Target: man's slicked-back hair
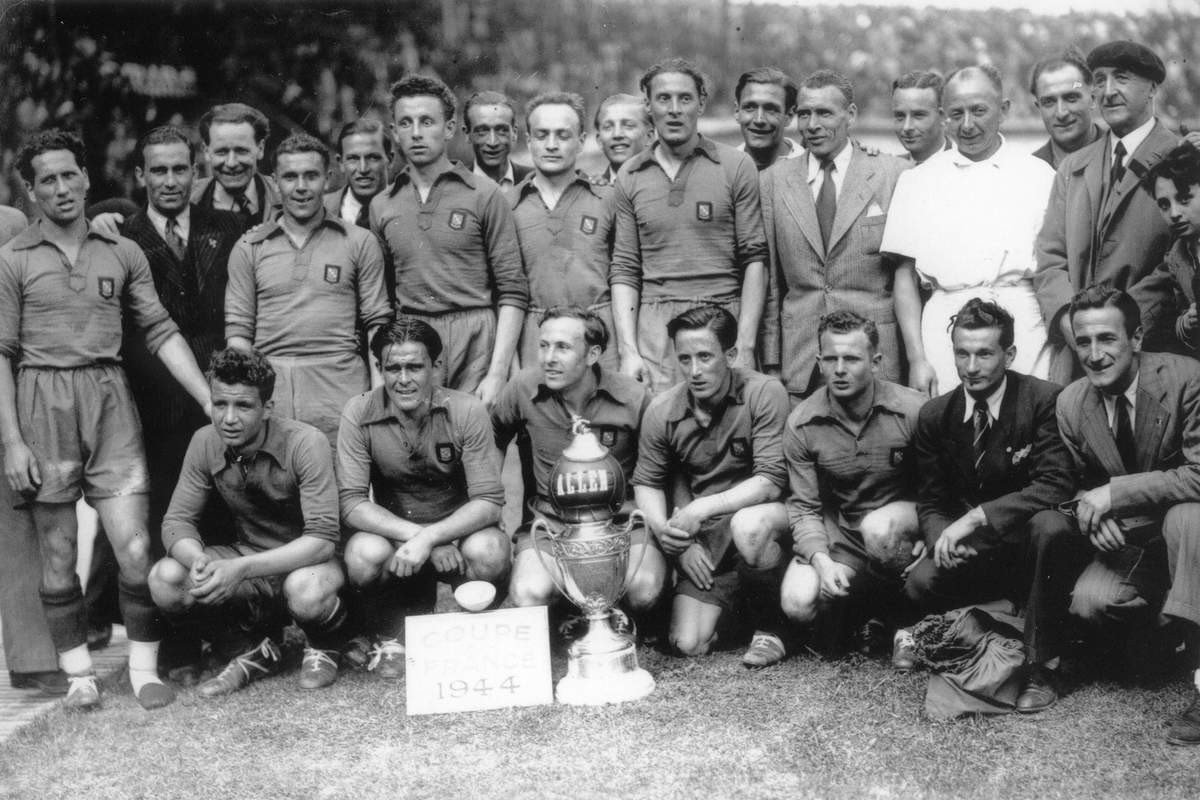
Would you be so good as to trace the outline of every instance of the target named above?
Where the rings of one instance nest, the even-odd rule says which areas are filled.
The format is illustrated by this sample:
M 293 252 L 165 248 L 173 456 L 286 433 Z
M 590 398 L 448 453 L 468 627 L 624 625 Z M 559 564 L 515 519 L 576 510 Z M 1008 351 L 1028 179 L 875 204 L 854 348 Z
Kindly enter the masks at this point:
M 1068 314 L 1073 327 L 1074 317 L 1078 312 L 1109 307 L 1121 310 L 1126 332 L 1131 338 L 1141 325 L 1141 316 L 1138 304 L 1130 295 L 1107 282 L 1102 282 L 1090 285 L 1074 295 L 1068 308 Z
M 437 78 L 423 75 L 408 75 L 392 84 L 390 91 L 392 99 L 390 112 L 394 115 L 396 102 L 403 98 L 423 96 L 431 96 L 437 98 L 441 103 L 446 122 L 455 118 L 456 98 L 447 84 Z
M 877 326 L 873 321 L 853 311 L 847 310 L 838 310 L 825 315 L 820 318 L 817 333 L 819 350 L 822 336 L 827 332 L 838 334 L 846 334 L 861 330 L 867 337 L 872 352 L 877 351 L 879 344 L 879 335 Z
M 382 366 L 384 352 L 386 348 L 412 342 L 421 344 L 425 347 L 431 363 L 436 363 L 442 353 L 443 343 L 437 331 L 428 323 L 418 318 L 401 314 L 378 330 L 370 340 L 370 350 Z
M 1093 81 L 1093 75 L 1086 62 L 1086 57 L 1077 47 L 1070 47 L 1062 53 L 1045 58 L 1037 62 L 1032 69 L 1029 84 L 1030 94 L 1037 98 L 1037 81 L 1044 72 L 1056 70 L 1066 67 L 1073 67 L 1078 70 L 1083 79 L 1084 86 L 1090 87 Z
M 609 340 L 609 332 L 606 324 L 601 317 L 594 312 L 575 305 L 558 305 L 550 308 L 542 314 L 539 320 L 539 328 L 551 319 L 567 318 L 580 320 L 584 326 L 584 339 L 587 346 L 598 346 L 602 353 L 606 351 Z
M 516 128 L 518 117 L 518 110 L 516 105 L 510 97 L 500 92 L 488 90 L 473 93 L 464 105 L 463 122 L 465 126 L 470 126 L 469 113 L 471 109 L 479 106 L 494 105 L 507 107 L 510 111 L 512 116 L 512 126 Z
M 842 74 L 836 71 L 827 69 L 819 69 L 807 76 L 801 83 L 801 89 L 819 89 L 830 86 L 836 88 L 843 96 L 847 106 L 854 102 L 854 91 L 852 83 Z
M 668 322 L 667 329 L 668 337 L 673 341 L 680 331 L 707 329 L 712 330 L 723 350 L 728 350 L 736 345 L 737 337 L 737 320 L 729 311 L 722 307 L 713 305 L 703 305 L 679 314 Z
M 892 92 L 901 89 L 932 89 L 940 106 L 945 81 L 940 72 L 933 70 L 915 70 L 903 74 L 892 82 Z
M 1003 307 L 994 302 L 975 297 L 970 299 L 951 319 L 947 329 L 952 334 L 955 329 L 976 330 L 991 328 L 997 328 L 1001 331 L 1000 340 L 1001 347 L 1006 349 L 1012 346 L 1015 340 L 1015 325 L 1013 316 Z
M 1171 181 L 1179 194 L 1187 193 L 1190 187 L 1200 186 L 1200 150 L 1185 141 L 1169 151 L 1165 157 L 1153 165 L 1141 181 L 1141 186 L 1154 197 L 1157 180 L 1161 178 Z
M 337 154 L 340 158 L 343 154 L 343 146 L 346 139 L 356 134 L 371 135 L 380 134 L 385 155 L 388 160 L 392 160 L 394 149 L 394 144 L 387 125 L 381 120 L 374 117 L 368 116 L 356 119 L 343 125 L 336 139 Z
M 999 97 L 1004 98 L 1003 77 L 997 68 L 989 64 L 980 64 L 962 67 L 955 70 L 946 77 L 943 89 L 959 78 L 968 77 L 975 74 L 979 74 L 986 78 L 993 87 Z
M 739 78 L 735 87 L 735 100 L 740 106 L 741 96 L 747 84 L 754 83 L 776 85 L 783 88 L 785 96 L 785 113 L 790 112 L 797 105 L 798 87 L 794 80 L 780 69 L 768 66 L 754 68 L 743 73 Z
M 253 386 L 258 390 L 262 402 L 266 403 L 272 398 L 276 380 L 276 373 L 265 355 L 256 349 L 252 349 L 248 352 L 235 348 L 227 347 L 213 353 L 206 374 L 207 382 L 219 381 L 223 384 Z
M 559 91 L 539 93 L 526 104 L 524 117 L 526 129 L 529 130 L 529 120 L 533 111 L 541 105 L 566 105 L 573 111 L 578 119 L 580 136 L 586 132 L 586 115 L 585 102 L 578 93 Z
M 626 93 L 617 93 L 604 98 L 599 105 L 593 120 L 594 128 L 598 131 L 600 127 L 600 119 L 606 109 L 615 104 L 627 104 L 637 106 L 641 114 L 643 122 L 648 129 L 653 128 L 653 121 L 643 102 L 644 98 L 637 95 Z
M 83 141 L 77 134 L 61 129 L 49 129 L 35 133 L 29 137 L 18 151 L 15 161 L 18 172 L 26 182 L 33 183 L 34 173 L 32 162 L 34 158 L 46 152 L 63 150 L 71 152 L 81 170 L 86 168 L 86 153 Z
M 182 144 L 187 147 L 189 156 L 189 163 L 195 164 L 196 149 L 195 142 L 185 129 L 174 125 L 162 125 L 154 128 L 144 135 L 137 144 L 134 153 L 135 165 L 144 168 L 145 164 L 145 149 L 153 145 Z
M 313 152 L 319 154 L 326 170 L 330 164 L 330 153 L 325 144 L 318 139 L 306 133 L 294 133 L 285 138 L 275 150 L 274 158 L 277 167 L 280 156 L 287 154 L 293 154 Z
M 685 74 L 692 78 L 696 86 L 698 97 L 706 100 L 708 96 L 708 81 L 705 75 L 691 62 L 682 58 L 669 58 L 653 65 L 645 71 L 639 80 L 639 86 L 645 97 L 650 98 L 650 87 L 654 78 L 661 74 L 670 73 Z
M 269 137 L 270 128 L 268 119 L 260 110 L 246 104 L 236 102 L 217 105 L 208 110 L 200 119 L 197 127 L 202 140 L 206 146 L 210 143 L 210 133 L 212 125 L 218 123 L 239 124 L 243 123 L 250 124 L 253 129 L 255 142 L 261 144 Z

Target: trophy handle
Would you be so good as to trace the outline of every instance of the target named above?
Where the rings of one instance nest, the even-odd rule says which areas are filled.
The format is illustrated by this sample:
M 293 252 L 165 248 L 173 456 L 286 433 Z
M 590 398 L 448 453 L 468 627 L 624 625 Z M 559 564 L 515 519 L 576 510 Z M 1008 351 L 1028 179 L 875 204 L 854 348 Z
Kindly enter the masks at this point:
M 531 526 L 531 533 L 534 543 L 534 549 L 543 566 L 546 570 L 555 586 L 564 597 L 570 597 L 558 575 L 557 564 L 551 565 L 547 560 L 540 546 L 541 540 L 552 540 L 554 535 L 549 525 L 540 517 L 535 517 Z M 539 539 L 539 530 L 543 532 Z
M 630 514 L 622 534 L 627 534 L 631 532 L 636 522 L 640 521 L 645 526 L 644 514 L 640 510 L 635 508 Z M 643 546 L 636 564 L 633 569 L 627 572 L 627 576 L 633 576 L 639 571 L 646 554 L 646 546 Z M 620 600 L 628 589 L 629 580 L 627 579 L 622 582 L 622 588 L 620 593 L 614 603 Z

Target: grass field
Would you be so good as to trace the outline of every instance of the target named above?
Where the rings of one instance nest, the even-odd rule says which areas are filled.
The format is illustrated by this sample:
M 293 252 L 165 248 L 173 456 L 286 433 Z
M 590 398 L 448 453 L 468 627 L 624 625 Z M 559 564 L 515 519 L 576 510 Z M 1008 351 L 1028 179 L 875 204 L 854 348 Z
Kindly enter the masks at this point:
M 307 694 L 296 688 L 294 673 L 263 681 L 231 697 L 207 701 L 187 691 L 173 707 L 150 714 L 139 709 L 126 685 L 110 687 L 104 711 L 69 716 L 56 709 L 0 747 L 0 798 L 556 798 L 1071 798 L 1093 797 L 1200 798 L 1200 749 L 1176 749 L 1163 742 L 1164 719 L 1181 709 L 1188 695 L 1181 681 L 1156 691 L 1099 684 L 1078 689 L 1047 714 L 929 723 L 921 715 L 926 674 L 897 675 L 884 663 L 855 657 L 828 663 L 807 654 L 761 672 L 747 672 L 734 651 L 686 660 L 643 648 L 639 658 L 658 680 L 658 690 L 644 701 L 625 706 L 590 709 L 554 706 L 416 718 L 405 716 L 403 684 L 386 684 L 366 674 L 346 674 L 329 690 Z M 555 656 L 556 678 L 566 668 L 560 656 Z

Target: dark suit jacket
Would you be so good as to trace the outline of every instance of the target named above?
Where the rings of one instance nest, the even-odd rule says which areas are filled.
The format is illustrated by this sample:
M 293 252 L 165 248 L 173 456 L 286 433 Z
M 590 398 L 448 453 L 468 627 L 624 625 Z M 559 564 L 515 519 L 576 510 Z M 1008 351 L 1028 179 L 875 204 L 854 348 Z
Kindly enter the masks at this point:
M 1049 337 L 1054 346 L 1050 377 L 1064 385 L 1080 374 L 1074 353 L 1061 336 L 1059 321 L 1074 293 L 1093 282 L 1107 281 L 1126 291 L 1138 283 L 1139 291 L 1134 296 L 1141 310 L 1148 350 L 1171 346 L 1173 319 L 1162 319 L 1164 302 L 1170 301 L 1170 286 L 1143 281 L 1161 262 L 1170 244 L 1170 232 L 1152 197 L 1138 187 L 1139 179 L 1177 144 L 1180 138 L 1157 121 L 1146 140 L 1132 153 L 1122 182 L 1105 198 L 1104 185 L 1111 166 L 1109 134 L 1069 155 L 1059 166 L 1036 245 L 1038 268 L 1033 280 Z
M 122 234 L 139 245 L 146 254 L 159 298 L 191 349 L 201 369 L 206 369 L 212 352 L 224 347 L 224 301 L 229 253 L 243 230 L 241 218 L 232 212 L 212 210 L 193 204 L 190 210 L 190 226 L 185 259 L 180 262 L 159 234 L 144 209 L 131 216 L 122 227 Z M 141 336 L 126 335 L 123 356 L 130 382 L 147 430 L 169 430 L 197 412 L 194 400 L 182 389 L 158 359 L 147 350 Z
M 1175 503 L 1200 501 L 1200 364 L 1194 358 L 1162 353 L 1142 353 L 1140 364 L 1134 423 L 1139 472 L 1127 474 L 1119 454 L 1099 391 L 1084 377 L 1064 388 L 1057 402 L 1057 414 L 1062 436 L 1071 454 L 1080 488 L 1092 488 L 1110 482 L 1114 518 L 1164 511 Z
M 249 228 L 268 220 L 273 220 L 282 213 L 282 199 L 273 177 L 256 174 L 254 178 L 260 204 L 258 212 L 245 228 Z M 215 188 L 215 179 L 210 177 L 196 180 L 192 188 L 191 200 L 193 207 L 201 206 L 208 210 L 213 210 L 213 203 Z
M 1017 541 L 1025 536 L 1025 524 L 1035 514 L 1070 498 L 1073 490 L 1070 453 L 1060 437 L 1056 417 L 1056 401 L 1060 386 L 1009 370 L 999 416 L 988 436 L 986 452 L 978 474 L 974 465 L 972 422 L 964 422 L 966 395 L 961 386 L 928 402 L 920 412 L 914 443 L 918 470 L 918 511 L 922 532 L 930 548 L 934 545 L 945 528 L 975 506 L 982 505 L 991 530 L 981 533 L 986 540 L 990 535 L 1001 541 Z

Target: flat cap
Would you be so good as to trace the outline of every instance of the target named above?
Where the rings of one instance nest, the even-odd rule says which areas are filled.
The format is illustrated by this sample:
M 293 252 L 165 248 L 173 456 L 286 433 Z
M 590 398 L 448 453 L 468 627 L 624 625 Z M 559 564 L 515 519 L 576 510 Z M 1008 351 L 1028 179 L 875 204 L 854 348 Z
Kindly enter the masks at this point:
M 1126 40 L 1105 43 L 1094 48 L 1087 56 L 1087 66 L 1091 71 L 1101 67 L 1112 67 L 1126 70 L 1156 83 L 1162 83 L 1166 74 L 1164 63 L 1154 52 L 1144 45 L 1131 41 Z

